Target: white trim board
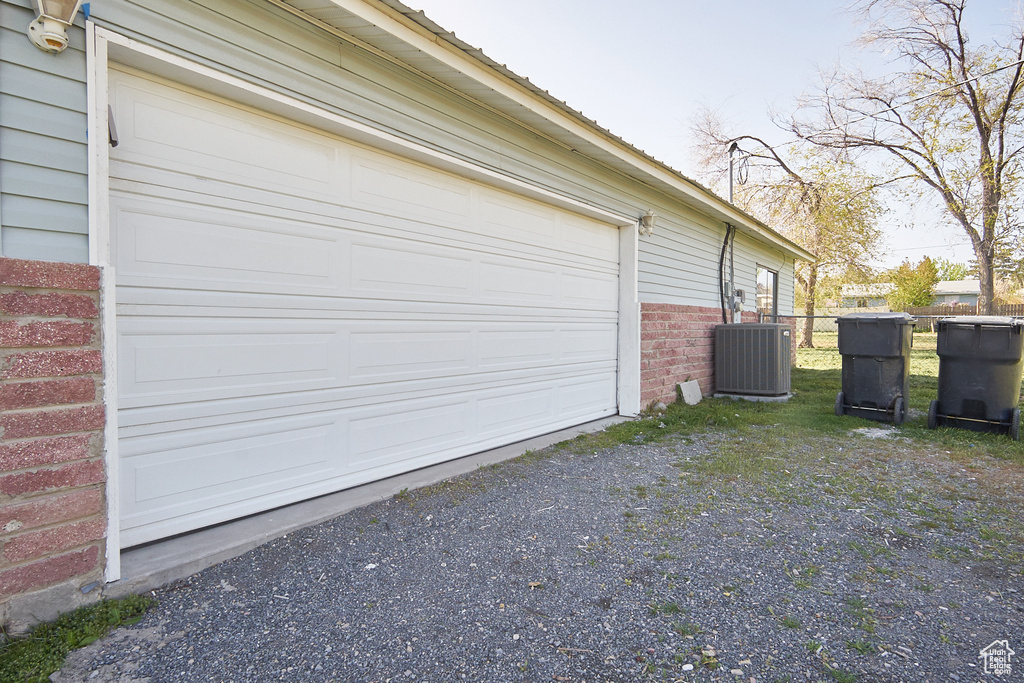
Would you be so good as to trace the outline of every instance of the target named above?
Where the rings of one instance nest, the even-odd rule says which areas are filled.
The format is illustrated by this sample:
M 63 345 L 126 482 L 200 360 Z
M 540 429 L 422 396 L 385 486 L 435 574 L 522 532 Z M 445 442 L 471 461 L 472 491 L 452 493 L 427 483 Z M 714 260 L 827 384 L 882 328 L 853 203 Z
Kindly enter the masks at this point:
M 105 407 L 104 460 L 106 475 L 106 532 L 104 578 L 106 582 L 116 581 L 121 577 L 120 544 L 120 472 L 118 451 L 115 274 L 110 262 L 109 239 L 109 153 L 107 127 L 107 41 L 97 36 L 97 27 L 92 21 L 86 21 L 88 160 L 89 234 L 89 263 L 101 268 L 100 304 L 103 347 L 103 394 Z

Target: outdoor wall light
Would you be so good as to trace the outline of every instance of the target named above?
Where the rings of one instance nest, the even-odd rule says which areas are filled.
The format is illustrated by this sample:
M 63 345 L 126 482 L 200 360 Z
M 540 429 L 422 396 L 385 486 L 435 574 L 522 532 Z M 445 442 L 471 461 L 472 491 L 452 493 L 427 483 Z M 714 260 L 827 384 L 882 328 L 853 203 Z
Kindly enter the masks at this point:
M 43 51 L 53 54 L 61 53 L 67 46 L 69 39 L 66 29 L 72 24 L 83 0 L 34 0 L 36 6 L 37 18 L 29 24 L 27 32 L 29 38 L 34 45 Z
M 653 232 L 656 217 L 653 210 L 648 210 L 645 214 L 640 217 L 638 226 L 640 234 L 644 236 L 650 236 Z

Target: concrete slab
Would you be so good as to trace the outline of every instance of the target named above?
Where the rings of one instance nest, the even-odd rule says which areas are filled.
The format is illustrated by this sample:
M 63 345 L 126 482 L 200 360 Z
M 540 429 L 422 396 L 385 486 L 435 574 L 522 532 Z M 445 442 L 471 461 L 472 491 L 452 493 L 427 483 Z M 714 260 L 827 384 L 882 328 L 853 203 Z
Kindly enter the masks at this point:
M 684 402 L 688 405 L 696 405 L 700 403 L 702 399 L 702 395 L 699 384 L 697 380 L 689 380 L 678 385 L 678 391 Z
M 713 398 L 731 398 L 735 400 L 745 400 L 753 402 L 786 402 L 792 397 L 791 393 L 778 396 L 750 395 L 716 393 Z
M 302 528 L 324 522 L 357 508 L 389 498 L 402 491 L 420 488 L 493 464 L 517 457 L 528 451 L 538 450 L 581 434 L 596 432 L 630 418 L 612 416 L 480 453 L 291 505 L 126 551 L 121 556 L 122 579 L 104 586 L 103 597 L 116 597 L 144 592 L 189 576 L 208 567 L 238 556 L 264 543 Z

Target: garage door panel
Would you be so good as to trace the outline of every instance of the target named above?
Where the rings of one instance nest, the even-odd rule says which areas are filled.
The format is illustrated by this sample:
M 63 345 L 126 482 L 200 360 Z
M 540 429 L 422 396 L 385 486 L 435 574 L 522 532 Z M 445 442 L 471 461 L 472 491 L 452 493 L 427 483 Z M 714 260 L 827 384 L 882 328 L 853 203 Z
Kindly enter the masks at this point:
M 297 351 L 301 359 L 262 365 L 256 360 L 267 351 L 257 345 L 239 343 L 237 357 L 225 360 L 220 374 L 201 376 L 195 368 L 211 366 L 231 353 L 230 337 L 224 334 L 206 348 L 199 343 L 181 340 L 172 335 L 161 341 L 127 339 L 118 366 L 123 427 L 176 420 L 210 411 L 228 413 L 247 410 L 248 405 L 313 405 L 326 402 L 348 401 L 354 404 L 382 395 L 383 384 L 402 385 L 384 394 L 390 396 L 424 393 L 439 395 L 457 393 L 480 384 L 502 387 L 562 374 L 574 375 L 590 371 L 614 373 L 613 361 L 603 360 L 598 350 L 606 343 L 597 337 L 576 347 L 569 346 L 571 339 L 556 341 L 547 358 L 533 361 L 507 356 L 476 362 L 463 357 L 475 355 L 474 349 L 458 350 L 458 354 L 438 347 L 419 352 L 420 363 L 404 357 L 390 374 L 380 355 L 353 359 L 352 366 L 361 360 L 366 365 L 347 374 L 340 360 L 345 356 L 328 350 L 329 344 L 304 344 L 300 341 L 280 345 L 287 352 Z M 190 351 L 196 351 L 189 370 L 176 374 L 171 364 Z M 147 362 L 161 358 L 168 359 L 164 367 L 154 370 L 142 367 L 141 357 Z M 194 410 L 188 401 L 203 400 L 203 409 Z M 380 353 L 396 353 L 394 346 Z M 469 370 L 459 370 L 463 365 L 474 366 Z M 515 342 L 512 336 L 504 346 Z M 465 334 L 461 340 L 469 347 Z
M 342 264 L 348 260 L 345 242 L 337 235 L 309 234 L 301 224 L 256 219 L 225 211 L 197 210 L 181 203 L 151 202 L 144 208 L 114 196 L 111 203 L 112 232 L 115 245 L 113 258 L 121 283 L 209 289 L 213 282 L 219 287 L 235 286 L 246 291 L 258 287 L 268 291 L 281 291 L 282 286 L 292 291 L 336 292 L 341 284 Z
M 325 447 L 337 433 L 330 425 L 299 428 L 277 423 L 275 434 L 243 437 L 204 433 L 209 442 L 176 451 L 160 448 L 158 457 L 135 457 L 129 470 L 135 483 L 134 502 L 147 504 L 159 500 L 161 505 L 190 502 L 194 494 L 219 496 L 241 487 L 250 487 L 261 482 L 267 483 L 284 475 L 292 479 L 310 475 L 320 476 L 334 468 L 325 456 Z M 200 487 L 196 484 L 195 473 L 203 474 Z
M 270 308 L 279 319 L 377 322 L 385 321 L 464 322 L 468 324 L 483 324 L 509 321 L 508 309 L 496 310 L 494 305 L 485 303 L 433 302 L 427 307 L 424 302 L 366 298 L 347 298 L 316 296 L 298 296 L 252 293 L 173 290 L 148 291 L 140 288 L 125 289 L 118 291 L 117 311 L 119 315 L 134 317 L 143 316 L 156 320 L 167 317 L 239 319 L 254 319 Z M 532 324 L 542 326 L 554 324 L 615 324 L 615 314 L 599 309 L 573 309 L 531 306 L 515 307 L 514 324 Z
M 171 407 L 191 400 L 252 402 L 256 396 L 275 396 L 278 402 L 362 401 L 382 391 L 380 383 L 400 383 L 410 392 L 450 393 L 480 383 L 504 386 L 541 377 L 584 372 L 587 367 L 612 370 L 615 362 L 607 360 L 616 347 L 615 333 L 606 329 L 578 330 L 543 329 L 478 331 L 434 323 L 435 330 L 390 325 L 376 332 L 316 331 L 272 330 L 269 321 L 260 323 L 266 328 L 255 334 L 238 329 L 201 332 L 212 325 L 223 327 L 223 321 L 163 320 L 164 330 L 148 329 L 144 334 L 125 329 L 118 337 L 119 406 L 125 413 L 122 421 L 126 427 L 136 420 L 130 409 L 157 406 Z M 302 393 L 320 392 L 310 398 Z
M 560 386 L 558 394 L 559 403 L 558 408 L 558 414 L 564 416 L 581 416 L 590 415 L 599 410 L 610 401 L 614 402 L 616 394 L 616 382 L 614 376 L 605 373 L 601 375 L 585 376 L 564 381 Z
M 483 188 L 480 192 L 479 215 L 485 232 L 512 243 L 518 243 L 528 247 L 528 252 L 541 251 L 573 255 L 573 264 L 579 265 L 578 255 L 587 255 L 594 265 L 603 262 L 609 268 L 618 271 L 618 242 L 617 231 L 571 215 L 563 211 L 504 192 Z
M 481 392 L 503 395 L 531 388 L 565 385 L 574 381 L 615 375 L 615 364 L 612 360 L 575 364 L 553 363 L 546 367 L 515 368 L 498 371 L 402 382 L 374 383 L 307 391 L 256 394 L 238 393 L 221 397 L 212 391 L 201 401 L 183 401 L 180 394 L 169 393 L 136 401 L 139 406 L 119 411 L 119 432 L 122 437 L 134 438 L 237 423 L 253 422 L 263 419 L 275 419 L 312 413 L 338 411 L 342 414 L 378 414 L 373 411 L 400 412 L 424 400 L 436 399 L 450 403 Z M 607 395 L 602 393 L 600 401 L 607 403 Z
M 462 374 L 473 370 L 477 335 L 469 330 L 457 330 L 429 332 L 422 330 L 355 333 L 351 335 L 350 365 L 352 381 L 395 380 L 403 381 L 426 376 L 445 376 L 457 371 Z
M 171 95 L 161 84 L 134 78 L 131 83 L 116 79 L 111 92 L 111 103 L 117 110 L 116 120 L 120 141 L 124 146 L 118 158 L 150 164 L 158 158 L 166 168 L 199 175 L 216 177 L 249 186 L 255 185 L 276 191 L 283 187 L 292 187 L 306 194 L 313 191 L 329 194 L 345 183 L 342 173 L 348 163 L 338 156 L 339 147 L 324 137 L 266 115 L 261 115 L 247 108 L 192 94 L 183 97 Z M 266 159 L 274 159 L 276 163 L 268 164 Z
M 485 217 L 484 228 L 489 234 L 499 235 L 503 238 L 533 245 L 540 245 L 551 247 L 560 244 L 558 213 L 536 204 L 517 201 L 514 197 L 493 192 L 484 192 L 481 196 L 481 215 Z
M 558 387 L 550 386 L 540 389 L 533 387 L 523 388 L 480 400 L 478 404 L 479 420 L 481 434 L 491 436 L 503 434 L 519 429 L 525 424 L 539 424 L 548 420 L 555 411 Z
M 565 245 L 575 253 L 587 256 L 595 260 L 605 262 L 617 272 L 618 266 L 618 236 L 617 231 L 609 230 L 602 226 L 567 215 L 562 220 L 562 233 Z
M 615 355 L 618 343 L 617 331 L 606 327 L 581 328 L 565 330 L 561 335 L 559 349 L 559 360 L 566 362 L 579 362 L 600 361 Z
M 416 251 L 398 246 L 402 241 L 395 240 L 398 244 L 388 244 L 381 240 L 376 244 L 353 244 L 350 264 L 351 287 L 354 294 L 384 294 L 390 296 L 404 296 L 419 301 L 431 295 L 452 299 L 468 300 L 472 298 L 472 286 L 475 279 L 474 264 L 469 255 L 456 256 L 454 250 L 447 255 L 435 249 L 430 252 Z
M 266 188 L 238 184 L 211 177 L 201 177 L 186 171 L 176 171 L 161 167 L 142 166 L 123 160 L 112 159 L 110 166 L 111 179 L 110 186 L 112 193 L 124 196 L 182 201 L 194 206 L 234 210 L 257 217 L 266 216 L 296 218 L 315 226 L 321 223 L 323 217 L 342 217 L 362 215 L 372 224 L 374 214 L 352 208 L 347 198 L 348 191 L 334 190 L 323 196 L 309 193 L 300 196 L 297 191 L 282 187 Z
M 522 330 L 510 329 L 480 332 L 480 369 L 496 370 L 527 366 L 563 365 L 567 362 L 605 361 L 617 349 L 617 334 L 603 325 L 579 329 L 567 327 L 548 329 L 539 328 Z
M 401 460 L 434 453 L 442 449 L 463 445 L 475 433 L 471 394 L 457 397 L 434 397 L 408 402 L 401 406 L 390 405 L 378 407 L 373 415 L 359 417 L 357 412 L 351 416 L 348 450 L 349 468 L 355 472 L 375 467 L 388 460 Z
M 479 368 L 486 370 L 494 370 L 520 367 L 524 365 L 533 366 L 555 362 L 558 356 L 559 330 L 554 328 L 505 329 L 482 332 L 479 337 Z
M 559 274 L 556 268 L 540 269 L 527 264 L 506 261 L 502 263 L 486 261 L 481 264 L 480 275 L 480 291 L 491 300 L 513 302 L 521 305 L 540 304 L 553 305 L 560 302 Z
M 389 216 L 404 215 L 421 222 L 426 216 L 448 223 L 454 219 L 463 222 L 468 222 L 472 212 L 472 194 L 471 187 L 444 174 L 420 172 L 420 166 L 378 154 L 374 160 L 357 154 L 352 157 L 352 200 L 355 205 L 371 210 L 383 211 Z
M 585 267 L 604 272 L 617 272 L 618 245 L 616 241 L 612 251 L 604 253 L 609 259 L 586 258 L 582 260 L 576 251 L 560 244 L 561 248 L 549 247 L 541 243 L 520 242 L 481 227 L 481 219 L 475 216 L 473 221 L 464 225 L 453 223 L 443 225 L 421 219 L 402 218 L 383 216 L 367 217 L 360 212 L 350 212 L 345 215 L 357 222 L 365 232 L 408 241 L 413 244 L 447 248 L 484 258 L 493 258 L 498 255 L 507 260 L 520 260 L 525 263 L 573 268 Z
M 480 281 L 479 290 L 485 301 L 520 306 L 544 306 L 571 310 L 581 308 L 607 311 L 607 295 L 617 291 L 618 274 L 598 271 L 589 272 L 561 265 L 550 265 L 519 259 L 484 260 L 480 266 Z
M 336 416 L 327 415 L 231 425 L 210 429 L 191 430 L 187 444 L 163 438 L 131 439 L 123 441 L 121 514 L 129 545 L 147 540 L 151 532 L 132 531 L 163 522 L 162 535 L 185 532 L 197 522 L 183 523 L 190 515 L 202 515 L 209 510 L 247 504 L 284 491 L 292 491 L 290 501 L 299 500 L 294 491 L 334 477 L 338 471 L 337 462 L 344 433 Z M 232 512 L 206 523 L 215 523 L 238 515 Z
M 147 541 L 152 533 L 167 535 L 294 501 L 483 450 L 513 440 L 574 424 L 614 395 L 614 383 L 605 371 L 586 377 L 570 377 L 519 384 L 498 390 L 489 386 L 444 397 L 426 396 L 367 406 L 354 405 L 273 419 L 259 412 L 248 413 L 246 421 L 202 427 L 191 421 L 157 433 L 122 437 L 122 480 L 131 484 L 122 487 L 127 544 Z
M 174 496 L 185 492 L 189 487 L 210 490 L 231 481 L 268 482 L 293 464 L 300 468 L 335 469 L 341 450 L 337 445 L 346 433 L 345 415 L 335 410 L 272 416 L 257 412 L 217 424 L 189 426 L 167 432 L 130 435 L 119 443 L 120 455 L 123 459 L 125 481 L 133 486 L 133 495 L 124 504 Z M 168 483 L 160 482 L 161 477 L 171 479 Z M 174 504 L 185 502 L 183 497 Z
M 117 280 L 118 432 L 122 480 L 122 538 L 128 546 L 433 464 L 615 413 L 617 367 L 618 230 L 566 211 L 164 82 L 114 71 L 115 118 L 128 129 L 111 155 L 111 241 Z
M 592 414 L 614 397 L 616 385 L 614 379 L 610 380 L 607 372 L 594 371 L 561 377 L 554 380 L 520 384 L 507 387 L 500 391 L 482 391 L 478 403 L 481 437 L 512 436 L 524 428 L 533 428 L 536 433 L 542 433 L 539 429 L 556 421 L 565 419 L 566 415 L 581 415 Z
M 272 206 L 267 193 L 259 193 L 260 206 L 219 195 L 209 197 L 207 203 L 196 205 L 195 194 L 146 185 L 146 195 L 119 190 L 112 195 L 115 229 L 122 214 L 121 224 L 132 226 L 132 220 L 138 221 L 140 229 L 160 230 L 166 235 L 181 229 L 183 236 L 227 233 L 225 249 L 203 251 L 209 261 L 222 252 L 241 257 L 246 254 L 245 240 L 252 239 L 257 248 L 269 238 L 260 234 L 266 231 L 300 258 L 311 249 L 326 249 L 336 243 L 335 250 L 324 253 L 350 260 L 354 266 L 370 273 L 369 280 L 374 282 L 403 266 L 399 257 L 391 258 L 391 251 L 424 256 L 424 262 L 413 266 L 443 268 L 465 262 L 485 264 L 489 267 L 524 268 L 524 278 L 547 277 L 551 271 L 580 269 L 580 259 L 563 251 L 536 247 L 528 254 L 516 250 L 522 248 L 488 235 L 480 235 L 476 242 L 467 242 L 465 231 L 421 222 L 398 221 L 392 217 L 368 215 L 347 208 L 327 207 L 317 201 L 303 206 L 305 213 L 297 214 L 298 208 Z M 616 273 L 617 243 L 609 243 L 609 249 L 601 249 L 604 259 L 588 259 L 588 268 L 604 275 L 614 277 Z M 518 278 L 511 270 L 491 274 L 488 280 L 504 288 L 503 279 L 515 282 Z M 286 264 L 264 263 L 260 265 L 271 273 Z M 158 248 L 152 257 L 159 263 L 163 251 Z M 323 272 L 320 267 L 307 275 L 314 277 Z M 427 262 L 429 257 L 443 260 L 433 264 Z M 187 227 L 193 223 L 200 227 L 190 232 Z M 251 236 L 244 235 L 245 228 L 253 231 Z M 126 239 L 133 239 L 130 226 Z M 353 252 L 345 251 L 351 243 Z M 132 272 L 149 272 L 136 268 Z
M 567 307 L 571 306 L 592 309 L 606 309 L 608 300 L 615 300 L 618 287 L 618 279 L 616 275 L 596 272 L 591 273 L 579 271 L 575 274 L 563 274 L 561 283 L 564 293 L 564 302 Z
M 161 331 L 152 325 L 135 334 L 128 324 L 118 337 L 118 353 L 119 405 L 126 409 L 139 405 L 179 401 L 183 395 L 207 398 L 307 390 L 334 386 L 344 380 L 345 339 L 343 333 L 327 330 L 265 329 L 257 332 L 237 328 L 233 330 L 210 330 L 208 321 L 178 320 L 164 323 L 177 329 Z

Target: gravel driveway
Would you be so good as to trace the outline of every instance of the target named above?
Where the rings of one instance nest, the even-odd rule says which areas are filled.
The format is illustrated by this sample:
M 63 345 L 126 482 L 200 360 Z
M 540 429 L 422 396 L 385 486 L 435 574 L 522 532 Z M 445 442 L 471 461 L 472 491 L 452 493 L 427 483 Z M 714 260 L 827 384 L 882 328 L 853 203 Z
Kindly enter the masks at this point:
M 1024 680 L 1024 474 L 1019 466 L 982 456 L 966 461 L 884 430 L 816 440 L 788 441 L 768 427 L 746 432 L 683 437 L 654 444 L 624 445 L 596 452 L 576 441 L 367 507 L 288 536 L 155 592 L 160 604 L 140 622 L 72 655 L 54 681 L 705 681 L 993 681 L 978 653 L 996 640 L 1019 652 L 1001 681 Z

